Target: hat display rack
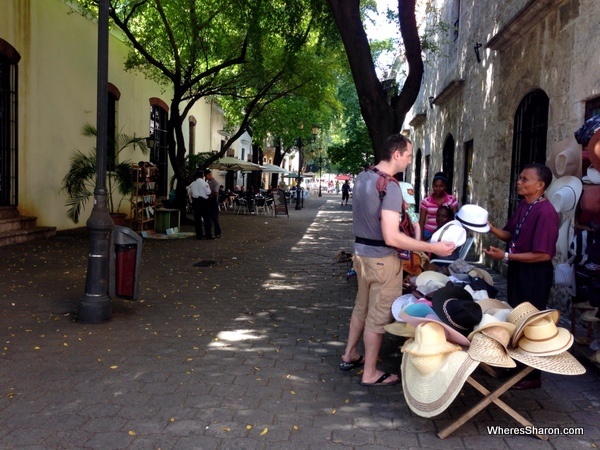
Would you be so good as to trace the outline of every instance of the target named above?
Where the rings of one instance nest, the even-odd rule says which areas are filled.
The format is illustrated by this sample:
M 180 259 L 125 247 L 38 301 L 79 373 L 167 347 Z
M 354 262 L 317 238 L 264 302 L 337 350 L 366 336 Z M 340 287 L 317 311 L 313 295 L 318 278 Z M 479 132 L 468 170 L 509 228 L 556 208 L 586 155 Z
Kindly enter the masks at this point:
M 430 292 L 430 301 L 405 294 L 397 299 L 392 308 L 395 322 L 384 327 L 389 333 L 407 338 L 402 348 L 401 378 L 405 399 L 412 412 L 422 417 L 431 418 L 444 412 L 459 394 L 465 384 L 469 384 L 485 397 L 437 434 L 441 439 L 445 438 L 488 406 L 493 403 L 525 427 L 534 426 L 513 408 L 498 398 L 535 369 L 550 373 L 571 376 L 585 373 L 585 369 L 569 351 L 575 340 L 569 330 L 558 325 L 560 314 L 556 309 L 539 310 L 529 302 L 524 302 L 514 308 L 499 300 L 491 298 L 475 300 L 468 290 L 455 285 L 432 273 L 424 273 L 420 283 L 437 282 L 444 285 Z M 491 392 L 476 380 L 474 373 L 478 367 L 495 376 L 495 368 L 516 368 L 518 362 L 525 366 Z M 548 440 L 547 435 L 537 434 L 538 439 Z
M 588 295 L 588 280 L 600 277 L 600 260 L 587 259 L 585 246 L 573 245 L 581 236 L 600 231 L 600 114 L 587 119 L 572 135 L 556 143 L 551 153 L 548 163 L 554 178 L 545 194 L 561 217 L 555 262 L 555 285 L 559 293 L 571 299 L 571 334 L 575 334 L 576 324 L 582 322 L 587 330 L 587 337 L 575 341 L 581 344 L 595 343 L 589 348 L 581 346 L 576 347 L 593 362 L 600 363 L 600 349 L 594 353 L 593 348 L 600 347 L 600 338 L 597 331 L 600 313 L 590 305 Z

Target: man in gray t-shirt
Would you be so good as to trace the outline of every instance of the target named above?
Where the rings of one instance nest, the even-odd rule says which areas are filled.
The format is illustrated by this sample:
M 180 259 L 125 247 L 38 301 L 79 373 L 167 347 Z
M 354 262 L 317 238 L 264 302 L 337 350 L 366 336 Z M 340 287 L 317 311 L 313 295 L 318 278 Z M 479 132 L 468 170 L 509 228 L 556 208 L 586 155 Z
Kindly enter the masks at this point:
M 379 219 L 380 209 L 401 213 L 402 197 L 399 185 L 393 182 L 388 182 L 386 189 L 387 193 L 380 202 L 376 185 L 380 176 L 370 169 L 359 174 L 354 184 L 353 209 L 353 232 L 354 236 L 380 241 L 384 241 L 381 224 Z M 383 257 L 396 254 L 396 250 L 387 246 L 375 246 L 355 243 L 355 254 L 372 258 Z
M 445 257 L 454 251 L 454 243 L 442 242 L 433 244 L 416 240 L 399 232 L 399 213 L 402 209 L 402 197 L 399 185 L 390 178 L 396 173 L 404 172 L 412 157 L 412 145 L 408 139 L 398 134 L 389 137 L 384 143 L 381 160 L 374 169 L 363 172 L 357 178 L 353 192 L 353 231 L 356 237 L 354 267 L 357 273 L 358 289 L 354 308 L 351 317 L 348 341 L 340 366 L 340 370 L 351 370 L 364 364 L 364 369 L 360 385 L 365 386 L 392 386 L 400 382 L 398 375 L 387 373 L 377 369 L 376 365 L 385 325 L 389 323 L 393 301 L 402 294 L 402 265 L 395 249 L 432 252 Z M 385 196 L 380 200 L 377 183 L 382 177 L 387 183 Z M 365 352 L 364 357 L 358 353 L 357 345 L 362 335 Z

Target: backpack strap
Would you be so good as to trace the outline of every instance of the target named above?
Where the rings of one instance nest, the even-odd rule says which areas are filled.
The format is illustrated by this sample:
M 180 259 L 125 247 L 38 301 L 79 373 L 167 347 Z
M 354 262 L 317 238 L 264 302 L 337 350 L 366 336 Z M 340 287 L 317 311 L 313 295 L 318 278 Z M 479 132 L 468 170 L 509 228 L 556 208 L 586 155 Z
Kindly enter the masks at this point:
M 399 182 L 392 176 L 380 170 L 376 166 L 371 166 L 370 169 L 380 177 L 377 182 L 377 189 L 381 203 L 387 192 L 387 185 L 389 181 L 393 182 L 399 186 Z

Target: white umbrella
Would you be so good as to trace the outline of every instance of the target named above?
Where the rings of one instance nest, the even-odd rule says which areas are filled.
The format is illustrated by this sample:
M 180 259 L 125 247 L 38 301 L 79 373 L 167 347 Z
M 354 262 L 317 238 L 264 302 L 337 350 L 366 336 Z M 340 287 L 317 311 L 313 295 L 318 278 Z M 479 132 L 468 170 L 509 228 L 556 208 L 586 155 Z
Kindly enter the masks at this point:
M 252 171 L 261 171 L 261 165 L 256 164 L 233 157 L 224 157 L 217 160 L 210 164 L 209 168 L 219 170 L 229 170 Z
M 263 163 L 262 168 L 263 173 L 288 173 L 288 171 L 278 166 L 270 164 L 264 164 Z

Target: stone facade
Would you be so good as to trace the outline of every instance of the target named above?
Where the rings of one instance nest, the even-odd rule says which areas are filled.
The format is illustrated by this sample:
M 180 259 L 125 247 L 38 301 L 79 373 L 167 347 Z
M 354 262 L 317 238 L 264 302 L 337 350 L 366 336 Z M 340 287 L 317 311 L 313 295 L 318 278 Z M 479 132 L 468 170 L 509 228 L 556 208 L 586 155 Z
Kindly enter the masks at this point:
M 510 174 L 518 170 L 513 159 L 515 116 L 521 102 L 530 92 L 541 91 L 548 97 L 547 129 L 545 153 L 548 158 L 555 143 L 569 136 L 584 122 L 586 102 L 600 95 L 600 58 L 596 55 L 600 42 L 600 3 L 593 0 L 484 1 L 466 0 L 437 0 L 436 5 L 444 21 L 452 25 L 458 20 L 457 33 L 452 26 L 449 35 L 440 33 L 436 36 L 441 49 L 440 53 L 429 55 L 421 93 L 406 122 L 417 154 L 422 158 L 409 169 L 408 179 L 420 188 L 420 199 L 429 193 L 432 174 L 443 169 L 443 147 L 453 140 L 453 192 L 460 200 L 463 196 L 465 177 L 469 177 L 465 164 L 465 147 L 473 146 L 470 178 L 470 202 L 481 205 L 490 212 L 490 220 L 499 225 L 504 224 L 509 214 L 508 198 L 512 197 Z M 489 246 L 490 236 L 478 235 L 476 239 L 478 254 L 482 245 Z M 480 57 L 479 63 L 474 47 L 478 44 Z M 429 156 L 428 168 L 425 160 Z

